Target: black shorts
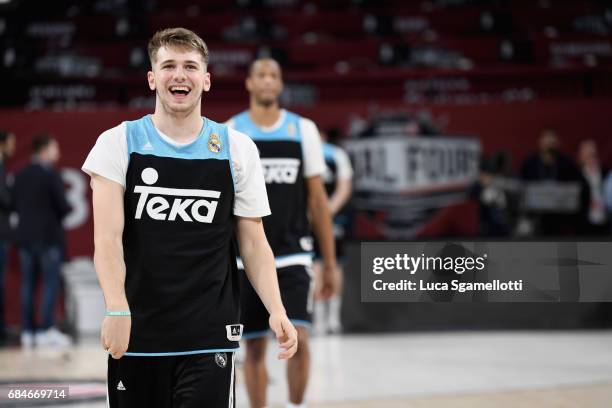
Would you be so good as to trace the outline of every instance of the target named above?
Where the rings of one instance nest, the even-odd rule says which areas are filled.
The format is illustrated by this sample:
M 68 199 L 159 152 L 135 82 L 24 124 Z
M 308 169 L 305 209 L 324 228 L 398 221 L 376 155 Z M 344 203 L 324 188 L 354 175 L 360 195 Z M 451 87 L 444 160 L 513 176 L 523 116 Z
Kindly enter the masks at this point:
M 344 257 L 344 250 L 343 239 L 341 238 L 335 238 L 335 243 L 336 255 L 337 259 L 340 259 Z M 318 261 L 322 261 L 323 258 L 321 253 L 319 244 L 318 243 L 318 239 L 317 241 L 315 238 L 313 247 L 314 255 L 314 260 Z
M 235 399 L 234 368 L 234 353 L 228 352 L 198 354 L 179 356 L 145 357 L 125 356 L 119 359 L 108 358 L 108 404 L 110 408 L 130 408 L 137 407 L 160 408 L 194 408 L 198 407 L 217 408 L 233 408 Z
M 278 278 L 282 301 L 289 318 L 295 326 L 310 327 L 312 322 L 312 311 L 314 284 L 311 266 L 295 265 L 277 269 Z M 268 336 L 269 332 L 269 315 L 259 297 L 248 280 L 246 273 L 242 269 L 240 273 L 241 287 L 241 322 L 244 326 L 243 338 L 245 339 Z

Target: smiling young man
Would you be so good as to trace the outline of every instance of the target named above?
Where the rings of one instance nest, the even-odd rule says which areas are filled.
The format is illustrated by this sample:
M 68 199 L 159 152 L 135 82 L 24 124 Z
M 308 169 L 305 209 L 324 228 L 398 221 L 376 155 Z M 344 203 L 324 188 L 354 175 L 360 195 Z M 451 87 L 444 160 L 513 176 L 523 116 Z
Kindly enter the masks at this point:
M 250 94 L 250 108 L 227 121 L 229 126 L 247 134 L 254 140 L 260 152 L 272 214 L 264 220 L 265 231 L 274 253 L 282 297 L 289 317 L 297 328 L 300 347 L 295 356 L 288 362 L 289 408 L 302 407 L 310 370 L 310 356 L 308 342 L 308 329 L 311 325 L 314 283 L 312 279 L 312 241 L 309 218 L 320 246 L 324 261 L 320 298 L 327 298 L 333 293 L 336 285 L 336 263 L 331 218 L 326 194 L 322 180 L 325 166 L 319 133 L 312 121 L 280 108 L 279 98 L 283 88 L 281 68 L 274 59 L 263 58 L 252 62 L 246 82 L 246 87 Z M 241 295 L 242 313 L 247 341 L 245 376 L 252 408 L 261 408 L 266 405 L 267 373 L 265 363 L 267 329 L 265 324 L 267 317 L 266 309 L 257 296 L 257 288 L 254 289 L 243 274 Z M 246 275 L 250 275 L 249 264 L 245 262 Z
M 297 332 L 288 319 L 280 297 L 273 255 L 265 237 L 261 217 L 270 214 L 260 162 L 255 145 L 247 136 L 201 116 L 202 93 L 210 90 L 211 78 L 207 71 L 208 50 L 201 38 L 188 29 L 174 28 L 156 32 L 148 46 L 152 69 L 147 76 L 150 89 L 156 93 L 155 112 L 135 121 L 125 122 L 101 134 L 82 167 L 90 175 L 93 192 L 95 263 L 107 308 L 101 335 L 102 346 L 110 353 L 108 364 L 108 394 L 110 407 L 234 407 L 234 356 L 242 331 L 239 321 L 238 279 L 234 233 L 238 240 L 242 259 L 249 268 L 249 278 L 270 315 L 268 323 L 281 344 L 280 358 L 290 358 L 297 350 Z

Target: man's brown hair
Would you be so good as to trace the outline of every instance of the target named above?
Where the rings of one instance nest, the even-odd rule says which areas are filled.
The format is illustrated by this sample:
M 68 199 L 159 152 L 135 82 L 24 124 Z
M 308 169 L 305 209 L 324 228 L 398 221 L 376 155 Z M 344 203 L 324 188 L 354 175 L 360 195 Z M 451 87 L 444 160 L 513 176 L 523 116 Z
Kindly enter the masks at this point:
M 203 40 L 193 31 L 181 27 L 177 28 L 169 28 L 157 31 L 148 43 L 148 53 L 152 66 L 157 56 L 157 53 L 160 48 L 165 46 L 169 47 L 192 48 L 200 53 L 206 65 L 208 65 L 209 59 L 209 54 L 207 46 Z

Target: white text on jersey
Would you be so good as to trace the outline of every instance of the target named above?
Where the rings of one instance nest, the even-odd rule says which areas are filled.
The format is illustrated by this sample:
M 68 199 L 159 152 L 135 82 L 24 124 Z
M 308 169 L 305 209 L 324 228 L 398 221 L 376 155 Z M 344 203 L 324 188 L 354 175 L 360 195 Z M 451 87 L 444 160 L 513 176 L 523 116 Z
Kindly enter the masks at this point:
M 263 168 L 265 181 L 268 184 L 293 184 L 296 182 L 300 164 L 300 160 L 292 158 L 262 158 L 261 160 Z
M 221 193 L 212 190 L 182 189 L 137 185 L 134 189 L 134 193 L 140 194 L 136 210 L 135 218 L 140 220 L 144 209 L 150 218 L 157 220 L 175 221 L 178 217 L 184 221 L 191 222 L 195 221 L 203 223 L 211 223 L 214 217 Z M 144 177 L 145 173 L 143 170 L 143 180 L 147 184 L 153 184 L 149 181 L 157 180 L 156 173 L 154 179 Z M 212 198 L 217 200 L 196 199 L 192 197 Z M 204 215 L 202 212 L 202 207 L 206 210 Z M 147 168 L 146 171 L 150 171 L 155 169 Z M 175 197 L 173 200 L 168 197 Z M 165 212 L 170 209 L 169 213 Z

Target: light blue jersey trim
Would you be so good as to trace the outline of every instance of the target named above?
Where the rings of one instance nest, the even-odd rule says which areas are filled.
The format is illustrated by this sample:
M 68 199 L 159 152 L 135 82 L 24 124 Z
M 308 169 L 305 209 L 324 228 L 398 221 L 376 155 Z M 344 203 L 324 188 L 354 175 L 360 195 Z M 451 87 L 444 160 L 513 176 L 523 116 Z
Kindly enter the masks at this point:
M 287 255 L 279 256 L 275 257 L 275 260 L 286 260 L 286 259 L 298 256 L 313 256 L 314 254 L 314 252 L 299 252 L 301 253 L 296 253 Z
M 277 269 L 283 268 L 296 265 L 311 266 L 314 256 L 314 252 L 302 252 L 298 253 L 275 257 L 275 265 Z M 236 258 L 237 265 L 239 270 L 245 270 L 244 265 L 240 257 Z
M 301 143 L 302 139 L 301 131 L 299 126 L 300 120 L 300 116 L 284 109 L 283 114 L 282 121 L 278 127 L 271 130 L 262 129 L 251 120 L 248 111 L 241 112 L 230 119 L 233 123 L 233 128 L 249 136 L 253 141 L 292 141 Z
M 294 319 L 289 319 L 291 323 L 295 326 L 300 326 L 309 329 L 312 327 L 312 323 L 304 320 Z
M 329 162 L 333 162 L 334 161 L 337 147 L 332 144 L 326 142 L 324 143 L 323 144 L 323 152 L 325 161 Z
M 217 123 L 207 118 L 203 118 L 204 121 L 202 129 L 196 139 L 191 143 L 184 145 L 176 145 L 169 142 L 162 137 L 157 130 L 152 122 L 151 115 L 147 115 L 138 120 L 126 122 L 126 132 L 128 151 L 128 155 L 134 153 L 164 157 L 193 160 L 196 159 L 208 159 L 229 160 L 229 143 L 228 130 L 227 126 Z M 208 145 L 212 134 L 216 134 L 221 145 L 220 152 L 211 151 Z
M 234 352 L 238 350 L 239 346 L 235 348 L 219 349 L 211 349 L 197 350 L 181 352 L 154 353 L 148 353 L 128 352 L 124 353 L 125 356 L 146 357 L 172 356 L 178 356 L 189 355 L 210 353 L 227 352 Z
M 234 195 L 236 192 L 236 178 L 234 172 L 234 167 L 231 154 L 230 139 L 230 133 L 229 129 L 225 124 L 221 126 L 225 126 L 227 146 L 227 159 L 229 164 L 231 176 L 232 178 L 234 190 Z

